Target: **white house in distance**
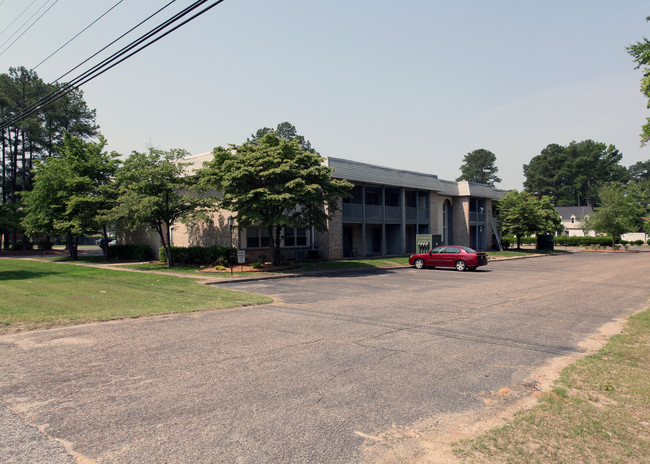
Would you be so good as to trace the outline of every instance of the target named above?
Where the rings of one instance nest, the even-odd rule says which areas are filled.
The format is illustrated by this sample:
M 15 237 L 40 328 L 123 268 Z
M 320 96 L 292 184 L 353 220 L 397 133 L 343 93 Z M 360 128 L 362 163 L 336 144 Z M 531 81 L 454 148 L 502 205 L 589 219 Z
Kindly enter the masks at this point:
M 564 230 L 563 234 L 567 236 L 586 236 L 582 228 L 585 219 L 590 216 L 594 212 L 591 206 L 565 206 L 554 208 L 557 210 L 561 217 Z M 588 235 L 591 236 L 595 236 L 595 232 L 589 230 Z
M 301 260 L 317 255 L 321 259 L 337 259 L 353 257 L 404 255 L 418 251 L 423 234 L 433 236 L 432 240 L 444 244 L 466 245 L 479 250 L 489 250 L 492 246 L 492 224 L 493 202 L 502 199 L 506 192 L 483 184 L 442 180 L 435 175 L 380 166 L 329 156 L 323 162 L 334 170 L 333 177 L 347 180 L 353 184 L 352 197 L 340 202 L 338 211 L 330 214 L 326 231 L 321 232 L 308 228 L 292 228 L 284 231 L 281 247 L 283 258 Z M 232 215 L 236 218 L 236 212 L 222 210 L 212 214 L 212 224 L 202 222 L 188 225 L 177 223 L 173 228 L 171 241 L 174 246 L 195 246 L 228 245 L 230 238 L 227 218 Z M 255 261 L 259 255 L 270 256 L 268 231 L 260 226 L 243 229 L 234 228 L 233 246 L 246 251 L 246 261 Z M 128 244 L 149 244 L 156 253 L 161 244 L 155 234 L 139 230 L 121 234 L 120 242 Z M 201 168 L 204 162 L 212 159 L 212 152 L 188 157 L 184 161 L 192 163 L 188 171 Z

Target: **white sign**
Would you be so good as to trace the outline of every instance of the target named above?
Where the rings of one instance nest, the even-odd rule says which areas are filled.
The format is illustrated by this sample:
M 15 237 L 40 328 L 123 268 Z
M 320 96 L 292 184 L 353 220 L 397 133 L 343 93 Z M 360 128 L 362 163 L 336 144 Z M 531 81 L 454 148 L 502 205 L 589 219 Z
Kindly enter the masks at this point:
M 245 250 L 238 250 L 237 253 L 237 263 L 240 264 L 245 264 L 246 261 Z

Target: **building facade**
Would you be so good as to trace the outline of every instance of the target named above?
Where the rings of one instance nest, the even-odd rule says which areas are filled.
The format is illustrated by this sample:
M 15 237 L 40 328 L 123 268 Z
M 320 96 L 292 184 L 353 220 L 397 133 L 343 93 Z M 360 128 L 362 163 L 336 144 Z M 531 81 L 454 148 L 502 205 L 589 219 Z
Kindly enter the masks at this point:
M 585 232 L 583 229 L 585 219 L 589 217 L 593 212 L 592 206 L 565 206 L 555 208 L 561 216 L 562 225 L 564 229 L 563 235 L 570 236 L 586 236 Z M 595 231 L 588 231 L 588 235 L 595 236 Z
M 340 202 L 336 211 L 330 213 L 326 231 L 319 232 L 311 228 L 292 228 L 284 231 L 281 244 L 283 258 L 290 260 L 304 260 L 309 258 L 332 259 L 406 255 L 418 251 L 417 236 L 430 235 L 441 244 L 465 245 L 480 250 L 490 250 L 493 240 L 492 217 L 494 202 L 502 199 L 506 192 L 483 184 L 441 180 L 435 175 L 396 169 L 338 158 L 330 157 L 323 160 L 333 171 L 333 177 L 347 180 L 354 185 L 351 197 Z M 171 240 L 174 246 L 195 246 L 228 245 L 231 233 L 226 220 L 231 214 L 236 217 L 236 213 L 222 210 L 212 214 L 212 223 L 176 224 L 173 229 Z M 234 246 L 245 251 L 248 263 L 262 256 L 270 257 L 268 229 L 261 227 L 251 227 L 240 230 L 235 228 L 232 236 Z M 147 243 L 156 250 L 161 246 L 155 235 L 139 229 L 122 236 L 123 243 L 141 244 Z M 192 165 L 188 169 L 198 169 L 213 156 L 208 153 L 186 158 Z

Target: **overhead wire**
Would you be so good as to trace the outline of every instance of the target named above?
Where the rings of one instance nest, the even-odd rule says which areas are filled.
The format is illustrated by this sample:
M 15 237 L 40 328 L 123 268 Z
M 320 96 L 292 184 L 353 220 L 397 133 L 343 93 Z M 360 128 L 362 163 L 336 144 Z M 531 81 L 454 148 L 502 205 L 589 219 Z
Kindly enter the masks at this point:
M 74 71 L 95 57 L 142 25 L 160 13 L 176 1 L 177 0 L 171 0 L 166 4 L 122 34 L 86 59 L 51 82 L 52 85 L 58 82 L 66 76 Z M 26 97 L 26 99 L 29 99 L 37 97 L 46 91 L 46 89 L 42 89 Z M 41 64 L 46 61 L 49 57 L 31 69 L 32 70 L 36 69 Z M 97 21 L 96 19 L 93 23 Z
M 64 77 L 80 67 L 117 42 L 137 28 L 161 12 L 175 2 L 177 0 L 171 0 L 165 5 L 137 24 L 92 55 L 53 81 L 56 83 Z
M 75 78 L 70 82 L 35 102 L 15 115 L 0 123 L 0 130 L 6 128 L 30 115 L 88 82 L 148 47 L 223 2 L 225 0 L 217 0 L 192 16 L 186 19 L 169 30 L 154 38 L 153 37 L 207 2 L 209 0 L 198 0 L 183 10 L 120 50 Z M 152 39 L 143 45 L 148 39 Z
M 35 21 L 12 42 L 7 46 L 4 50 L 0 51 L 0 56 L 3 54 L 17 41 L 28 31 L 56 4 L 60 0 L 55 0 Z M 47 1 L 38 11 L 28 19 L 28 21 L 40 11 L 47 3 Z M 19 30 L 27 23 L 25 23 L 17 30 Z M 1 47 L 8 41 L 5 41 L 0 47 Z M 10 38 L 13 37 L 14 33 Z
M 74 40 L 100 20 L 107 14 L 115 8 L 125 0 L 120 0 L 112 6 L 97 18 L 89 24 L 79 32 L 58 48 L 48 56 L 31 69 L 34 70 L 44 63 Z
M 17 17 L 8 25 L 1 31 L 0 30 L 0 35 L 1 35 L 8 29 L 25 13 L 37 0 L 33 0 L 21 13 L 19 13 Z M 3 2 L 4 4 L 4 0 L 3 0 Z

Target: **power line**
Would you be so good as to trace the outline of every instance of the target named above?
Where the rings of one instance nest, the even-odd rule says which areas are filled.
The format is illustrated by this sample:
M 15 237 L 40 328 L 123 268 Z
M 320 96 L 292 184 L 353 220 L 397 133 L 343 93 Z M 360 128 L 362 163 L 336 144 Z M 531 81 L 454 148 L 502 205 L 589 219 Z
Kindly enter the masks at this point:
M 217 0 L 200 11 L 169 30 L 152 39 L 151 38 L 207 2 L 207 0 L 199 0 L 175 15 L 130 44 L 93 67 L 60 88 L 35 102 L 17 114 L 0 123 L 0 131 L 38 111 L 49 104 L 83 85 L 136 54 L 218 5 L 225 0 Z M 150 39 L 150 41 L 141 46 L 141 44 Z
M 8 29 L 34 4 L 37 0 L 33 0 L 14 20 L 0 32 L 0 36 L 1 35 Z M 5 0 L 2 1 L 3 4 Z
M 99 54 L 143 24 L 155 16 L 177 0 L 171 0 L 171 1 L 146 18 L 112 41 L 101 49 L 79 64 L 64 74 L 58 77 L 54 82 L 57 82 Z
M 131 28 L 98 51 L 50 83 L 54 84 L 60 81 L 61 79 L 74 71 L 117 42 L 137 28 L 157 15 L 176 1 L 177 0 L 171 0 L 166 4 Z M 25 101 L 36 97 L 48 91 L 46 87 L 24 98 Z M 7 90 L 8 86 L 1 90 Z
M 115 8 L 125 0 L 120 0 L 107 10 L 83 29 L 71 38 L 66 42 L 47 57 L 40 62 L 35 66 L 31 69 L 34 70 L 42 64 L 48 60 L 71 42 L 101 19 L 107 14 Z
M 59 0 L 55 0 L 30 26 L 24 31 L 10 44 L 2 51 L 0 52 L 0 56 L 3 54 L 18 40 L 38 22 Z M 35 13 L 28 19 L 30 19 L 42 9 L 47 3 L 47 2 Z M 19 30 L 27 23 L 25 23 L 17 30 Z M 0 47 L 4 45 L 3 43 Z M 11 36 L 15 35 L 15 33 Z

